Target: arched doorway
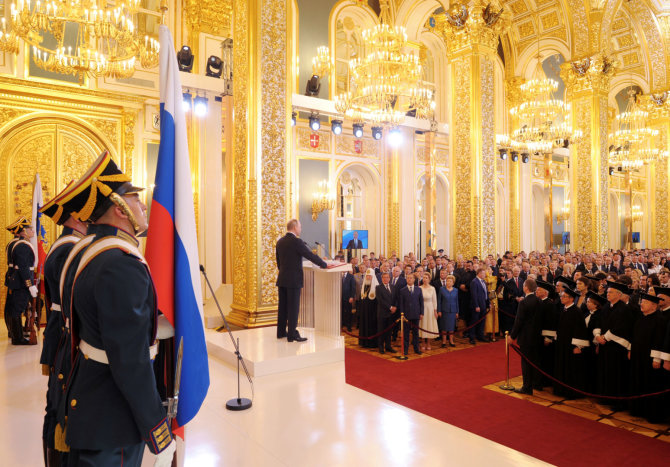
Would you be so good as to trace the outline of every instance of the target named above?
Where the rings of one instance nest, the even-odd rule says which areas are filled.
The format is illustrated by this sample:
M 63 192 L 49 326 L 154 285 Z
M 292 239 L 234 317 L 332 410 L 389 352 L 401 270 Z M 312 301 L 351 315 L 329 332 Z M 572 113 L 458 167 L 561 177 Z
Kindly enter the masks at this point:
M 538 184 L 534 184 L 532 190 L 532 206 L 531 229 L 531 250 L 536 251 L 546 251 L 545 232 L 545 197 L 543 188 Z
M 450 254 L 450 231 L 447 219 L 449 218 L 450 206 L 450 198 L 447 183 L 443 176 L 439 175 L 436 178 L 436 232 L 434 250 L 443 249 L 446 254 Z M 415 236 L 417 253 L 421 258 L 427 253 L 426 246 L 427 230 L 426 223 L 426 201 L 427 191 L 425 175 L 422 175 L 417 182 L 416 190 L 416 199 L 418 204 Z
M 379 255 L 382 251 L 381 234 L 383 226 L 381 220 L 383 209 L 381 205 L 381 192 L 378 175 L 369 168 L 361 164 L 353 164 L 344 168 L 337 176 L 336 188 L 337 198 L 335 226 L 335 236 L 333 250 L 339 250 L 342 246 L 342 230 L 368 230 L 368 251 L 372 251 Z
M 0 225 L 5 226 L 20 215 L 31 218 L 33 187 L 36 173 L 39 173 L 42 185 L 44 201 L 49 200 L 70 181 L 78 179 L 95 159 L 104 149 L 108 149 L 116 160 L 115 152 L 111 144 L 94 130 L 78 119 L 40 113 L 27 115 L 6 126 L 0 134 L 0 205 L 5 206 L 0 212 Z M 49 245 L 56 239 L 58 233 L 52 223 L 46 223 Z M 3 229 L 3 246 L 10 240 L 11 234 Z M 6 270 L 6 258 L 3 254 L 0 258 L 0 270 Z M 5 296 L 1 296 L 0 305 L 4 306 Z

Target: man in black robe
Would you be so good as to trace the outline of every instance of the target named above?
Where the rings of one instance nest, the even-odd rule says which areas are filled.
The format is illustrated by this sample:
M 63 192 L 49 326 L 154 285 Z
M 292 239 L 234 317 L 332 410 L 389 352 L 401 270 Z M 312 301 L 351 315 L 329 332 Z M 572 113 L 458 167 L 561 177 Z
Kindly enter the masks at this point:
M 629 382 L 630 365 L 629 365 L 628 354 L 634 321 L 634 314 L 621 300 L 624 293 L 629 291 L 627 286 L 616 282 L 608 281 L 607 299 L 610 305 L 603 310 L 600 326 L 593 331 L 598 347 L 598 392 L 603 395 L 614 396 L 628 396 L 630 387 Z M 612 402 L 613 406 L 618 409 L 622 408 L 622 403 Z
M 539 319 L 540 309 L 540 302 L 538 298 L 535 294 L 537 285 L 534 279 L 529 278 L 524 281 L 523 288 L 525 295 L 524 299 L 519 302 L 517 313 L 512 331 L 509 336 L 513 339 L 518 339 L 518 343 L 521 350 L 526 357 L 530 359 L 530 363 L 525 359 L 521 359 L 523 382 L 523 387 L 515 389 L 515 392 L 531 395 L 533 394 L 533 388 L 539 385 L 538 374 L 531 364 L 538 365 L 538 354 L 540 339 L 540 328 L 541 320 Z
M 589 339 L 593 339 L 593 344 L 584 350 L 587 369 L 587 384 L 586 388 L 588 392 L 593 393 L 597 392 L 597 366 L 596 343 L 594 334 L 594 330 L 600 328 L 600 324 L 602 309 L 608 305 L 607 299 L 592 291 L 589 291 L 586 296 L 586 307 L 588 314 L 585 318 L 585 322 L 588 331 Z
M 659 297 L 640 293 L 642 315 L 634 325 L 629 356 L 631 371 L 630 375 L 631 391 L 632 395 L 648 394 L 658 392 L 668 388 L 667 381 L 667 376 L 661 366 L 663 345 L 668 322 L 658 309 L 660 301 Z M 661 395 L 630 400 L 629 406 L 631 415 L 645 417 L 650 423 L 662 423 L 668 413 L 667 398 Z
M 556 332 L 560 315 L 558 310 L 555 307 L 555 303 L 553 297 L 555 294 L 555 287 L 550 283 L 538 280 L 536 294 L 540 301 L 539 309 L 541 344 L 539 351 L 539 367 L 546 373 L 553 376 L 554 367 Z M 540 389 L 551 385 L 551 381 L 543 375 L 541 375 L 536 389 Z
M 573 303 L 579 294 L 572 289 L 566 288 L 561 294 L 560 299 L 565 309 L 561 312 L 557 329 L 556 352 L 554 374 L 556 379 L 564 384 L 554 383 L 554 394 L 568 398 L 582 397 L 572 389 L 584 390 L 586 383 L 586 362 L 584 356 L 583 349 L 590 345 L 588 331 L 582 313 Z

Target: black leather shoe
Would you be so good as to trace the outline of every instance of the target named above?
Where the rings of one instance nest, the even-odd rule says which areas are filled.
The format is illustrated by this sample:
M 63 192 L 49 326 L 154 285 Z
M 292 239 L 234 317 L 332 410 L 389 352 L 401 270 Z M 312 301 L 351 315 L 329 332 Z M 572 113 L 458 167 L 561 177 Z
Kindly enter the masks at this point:
M 414 353 L 418 355 L 421 355 L 423 352 L 419 350 L 415 350 Z
M 394 348 L 390 348 L 386 350 L 387 352 L 392 353 L 397 353 L 397 350 L 393 349 Z
M 525 389 L 522 387 L 523 388 L 518 388 L 514 389 L 514 392 L 517 393 L 527 395 L 533 395 L 533 393 L 532 389 L 530 390 Z
M 280 339 L 285 338 L 288 336 L 285 334 L 283 335 L 277 335 L 277 339 Z
M 299 342 L 303 342 L 309 340 L 305 337 L 301 337 L 300 335 L 298 335 L 292 338 L 289 337 L 287 340 L 289 341 L 287 342 L 295 342 L 293 341 Z
M 381 354 L 385 354 L 385 351 L 383 349 L 379 349 L 379 353 Z
M 476 345 L 476 341 L 474 339 L 470 339 L 469 342 L 471 345 Z
M 404 355 L 407 356 L 408 355 L 408 351 L 404 351 Z
M 12 341 L 12 345 L 30 345 L 29 341 L 26 339 L 22 339 L 17 341 Z
M 456 344 L 454 343 L 450 343 L 448 344 L 452 347 L 456 347 Z

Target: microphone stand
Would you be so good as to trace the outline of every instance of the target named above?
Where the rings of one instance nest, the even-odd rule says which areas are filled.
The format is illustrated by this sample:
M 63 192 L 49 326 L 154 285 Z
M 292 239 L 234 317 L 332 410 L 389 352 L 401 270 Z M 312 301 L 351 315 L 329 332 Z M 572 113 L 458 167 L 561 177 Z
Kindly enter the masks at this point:
M 230 337 L 235 349 L 235 354 L 237 358 L 237 398 L 229 400 L 226 404 L 226 409 L 234 411 L 240 411 L 248 409 L 252 406 L 252 402 L 254 395 L 254 389 L 253 382 L 248 370 L 239 350 L 239 339 L 236 341 L 233 337 L 233 335 L 229 325 L 221 308 L 212 286 L 207 276 L 204 266 L 200 264 L 200 269 L 213 296 L 215 303 L 222 318 L 226 329 Z M 240 397 L 240 364 L 241 364 L 251 386 L 252 392 L 252 400 Z

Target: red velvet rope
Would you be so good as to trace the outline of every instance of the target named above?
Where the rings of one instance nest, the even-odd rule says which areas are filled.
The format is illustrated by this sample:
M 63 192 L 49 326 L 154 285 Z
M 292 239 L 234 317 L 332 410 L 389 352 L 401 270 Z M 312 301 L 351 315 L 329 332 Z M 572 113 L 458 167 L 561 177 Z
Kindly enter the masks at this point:
M 551 375 L 549 375 L 532 362 L 528 357 L 524 355 L 516 344 L 510 344 L 510 347 L 535 369 L 551 380 L 573 391 L 589 397 L 613 400 L 631 400 L 662 395 L 670 392 L 670 388 L 665 390 L 653 393 L 631 396 L 611 396 L 589 393 L 575 388 L 565 383 L 560 381 Z
M 476 326 L 480 323 L 485 320 L 486 316 L 489 313 L 485 313 L 481 318 L 474 323 L 467 327 L 462 330 L 457 331 L 460 332 L 464 332 L 468 331 Z M 426 330 L 410 322 L 411 327 L 416 327 L 420 330 L 427 333 L 435 335 L 440 335 L 439 331 L 438 333 Z
M 389 327 L 382 331 L 378 333 L 371 336 L 364 336 L 356 335 L 350 332 L 346 331 L 341 331 L 345 334 L 355 338 L 361 339 L 368 340 L 380 337 L 382 335 L 390 331 L 395 325 L 397 323 L 400 321 L 400 317 L 389 326 Z

